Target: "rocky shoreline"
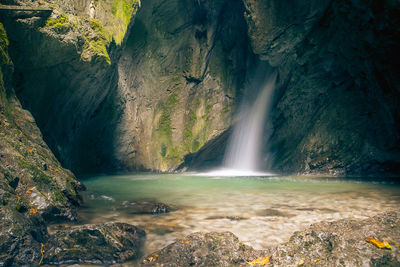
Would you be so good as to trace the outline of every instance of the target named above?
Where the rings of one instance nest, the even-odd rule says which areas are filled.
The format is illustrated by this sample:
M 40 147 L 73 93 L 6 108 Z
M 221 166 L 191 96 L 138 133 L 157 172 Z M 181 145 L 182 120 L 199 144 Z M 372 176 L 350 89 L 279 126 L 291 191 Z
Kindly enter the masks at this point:
M 399 212 L 389 212 L 363 220 L 353 220 L 347 219 L 331 222 L 322 222 L 313 224 L 306 230 L 294 233 L 288 242 L 279 245 L 268 250 L 258 251 L 240 242 L 236 236 L 229 232 L 217 233 L 196 233 L 188 236 L 144 258 L 140 266 L 259 266 L 264 264 L 253 264 L 253 260 L 264 259 L 265 266 L 399 266 L 400 262 L 400 230 L 399 226 L 400 216 Z M 390 243 L 391 249 L 379 248 L 365 240 L 370 237 Z M 269 263 L 265 263 L 267 258 Z
M 145 232 L 134 226 L 122 223 L 108 223 L 95 225 L 73 226 L 56 231 L 45 243 L 42 263 L 50 266 L 64 264 L 81 264 L 99 266 L 243 266 L 400 266 L 400 213 L 394 211 L 385 213 L 366 219 L 358 220 L 346 219 L 330 222 L 321 222 L 310 225 L 307 229 L 294 233 L 289 241 L 265 250 L 256 250 L 249 246 L 244 244 L 231 232 L 193 233 L 159 250 L 143 257 L 142 250 L 145 240 Z M 3 262 L 2 265 L 9 266 L 7 262 Z M 36 257 L 36 263 L 41 259 Z M 380 244 L 386 244 L 380 248 Z

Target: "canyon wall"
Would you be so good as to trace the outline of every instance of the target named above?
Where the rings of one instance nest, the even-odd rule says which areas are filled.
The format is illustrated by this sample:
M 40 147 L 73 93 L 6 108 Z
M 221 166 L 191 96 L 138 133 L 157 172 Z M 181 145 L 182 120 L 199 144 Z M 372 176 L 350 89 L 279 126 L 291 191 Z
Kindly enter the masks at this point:
M 56 4 L 44 1 L 33 3 L 29 1 L 18 1 L 22 6 L 32 8 L 43 7 L 53 10 L 50 17 L 39 16 L 29 12 L 13 14 L 4 18 L 4 22 L 11 44 L 10 53 L 15 65 L 14 81 L 17 94 L 23 106 L 31 111 L 44 136 L 45 140 L 62 164 L 78 173 L 96 172 L 106 169 L 117 169 L 120 165 L 115 160 L 113 141 L 115 139 L 113 123 L 118 120 L 122 111 L 118 109 L 117 96 L 118 75 L 116 65 L 125 36 L 133 22 L 131 19 L 141 4 L 134 0 L 97 2 L 96 10 L 90 13 L 89 7 L 90 2 L 80 1 L 70 2 L 60 1 Z M 120 9 L 129 14 L 128 18 L 120 14 Z M 109 16 L 104 15 L 105 11 Z
M 264 163 L 268 155 L 273 154 L 272 170 L 285 173 L 342 175 L 387 174 L 399 172 L 400 151 L 399 100 L 399 19 L 399 1 L 384 1 L 378 4 L 373 1 L 305 1 L 294 3 L 290 1 L 258 0 L 229 1 L 151 0 L 141 2 L 130 0 L 100 0 L 96 1 L 51 2 L 37 1 L 43 6 L 54 9 L 50 18 L 20 17 L 4 20 L 11 42 L 10 54 L 15 64 L 15 88 L 23 106 L 32 112 L 47 143 L 63 165 L 78 173 L 148 170 L 171 171 L 179 166 L 184 169 L 208 168 L 221 163 L 235 112 L 243 95 L 252 95 L 259 89 L 253 82 L 260 73 L 268 73 L 270 63 L 278 72 L 278 79 L 268 126 L 264 130 Z M 28 0 L 3 1 L 7 4 L 33 5 Z
M 78 192 L 84 188 L 71 172 L 63 168 L 44 141 L 32 115 L 21 107 L 20 103 L 15 94 L 12 81 L 14 66 L 8 54 L 9 40 L 2 24 L 0 22 L 0 181 L 0 215 L 1 219 L 0 230 L 0 265 L 5 266 L 22 265 L 40 257 L 40 251 L 41 245 L 47 237 L 47 230 L 45 226 L 46 222 L 54 222 L 76 220 L 76 207 L 82 202 Z
M 272 126 L 264 128 L 264 162 L 272 157 L 272 170 L 281 173 L 314 174 L 346 176 L 347 175 L 397 175 L 400 170 L 400 98 L 399 85 L 400 5 L 397 1 L 305 1 L 243 0 L 246 9 L 245 16 L 248 26 L 248 34 L 253 52 L 276 68 L 279 76 L 270 118 Z M 217 147 L 226 143 L 225 136 L 208 143 L 199 153 L 187 156 L 185 164 L 194 169 L 203 169 L 208 167 L 210 158 L 221 161 L 222 155 L 217 153 Z
M 269 148 L 275 154 L 274 165 L 277 170 L 302 173 L 324 173 L 338 175 L 390 173 L 398 173 L 400 158 L 400 108 L 399 76 L 400 5 L 398 1 L 307 1 L 293 5 L 292 1 L 259 1 L 245 0 L 246 14 L 253 51 L 278 68 L 280 77 L 271 119 L 274 125 Z
M 166 1 L 153 0 L 143 2 L 118 65 L 120 95 L 124 102 L 124 114 L 118 126 L 120 155 L 125 166 L 141 166 L 145 169 L 166 171 L 176 169 L 186 154 L 196 152 L 207 142 L 220 135 L 230 126 L 232 113 L 236 102 L 236 95 L 243 89 L 249 64 L 255 60 L 249 51 L 246 26 L 243 16 L 244 9 L 241 1 Z

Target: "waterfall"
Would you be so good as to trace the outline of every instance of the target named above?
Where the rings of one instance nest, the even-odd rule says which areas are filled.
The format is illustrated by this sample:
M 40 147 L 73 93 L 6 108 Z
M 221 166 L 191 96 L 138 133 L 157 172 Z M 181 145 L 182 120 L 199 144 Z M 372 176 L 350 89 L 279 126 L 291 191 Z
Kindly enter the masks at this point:
M 239 110 L 239 119 L 234 127 L 233 132 L 228 142 L 228 146 L 224 158 L 224 169 L 241 172 L 256 172 L 260 170 L 261 149 L 263 144 L 262 139 L 265 120 L 268 115 L 270 108 L 272 94 L 274 90 L 277 75 L 276 72 L 268 77 L 257 97 L 253 104 L 248 101 L 243 101 Z

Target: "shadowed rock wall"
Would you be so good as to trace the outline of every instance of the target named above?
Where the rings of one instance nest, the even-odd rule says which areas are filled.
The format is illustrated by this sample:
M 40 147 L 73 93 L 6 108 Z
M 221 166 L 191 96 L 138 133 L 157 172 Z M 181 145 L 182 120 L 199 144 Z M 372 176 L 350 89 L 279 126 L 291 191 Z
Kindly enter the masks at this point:
M 324 173 L 340 175 L 353 174 L 399 173 L 400 152 L 399 67 L 399 3 L 395 1 L 383 1 L 379 3 L 372 1 L 307 1 L 300 3 L 292 9 L 285 1 L 245 1 L 247 10 L 246 16 L 249 27 L 249 33 L 254 51 L 278 67 L 280 76 L 272 117 L 274 128 L 270 142 L 271 148 L 275 155 L 275 169 L 283 171 L 305 173 Z

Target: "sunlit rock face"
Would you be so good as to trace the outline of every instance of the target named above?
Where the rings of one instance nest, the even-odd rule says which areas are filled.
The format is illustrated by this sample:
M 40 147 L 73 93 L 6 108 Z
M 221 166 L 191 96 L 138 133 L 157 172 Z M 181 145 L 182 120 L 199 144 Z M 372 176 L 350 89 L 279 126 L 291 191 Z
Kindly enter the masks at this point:
M 399 66 L 399 1 L 393 1 L 302 1 L 295 4 L 284 1 L 267 1 L 245 0 L 246 14 L 253 51 L 279 69 L 279 79 L 272 109 L 273 132 L 270 141 L 272 151 L 275 155 L 273 164 L 276 169 L 289 172 L 310 173 L 323 173 L 340 175 L 351 174 L 364 174 L 398 172 L 400 159 Z
M 118 65 L 119 82 L 118 86 L 123 114 L 117 126 L 117 137 L 115 141 L 117 157 L 127 169 L 146 169 L 166 171 L 173 170 L 181 164 L 186 154 L 196 152 L 207 142 L 224 132 L 229 126 L 237 92 L 241 90 L 246 77 L 246 70 L 252 59 L 248 47 L 246 23 L 243 17 L 244 8 L 241 1 L 186 1 L 182 0 L 170 1 L 151 0 L 143 2 L 134 24 Z

